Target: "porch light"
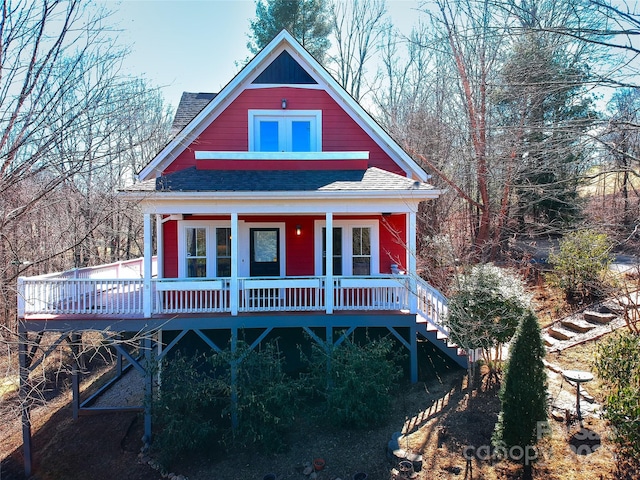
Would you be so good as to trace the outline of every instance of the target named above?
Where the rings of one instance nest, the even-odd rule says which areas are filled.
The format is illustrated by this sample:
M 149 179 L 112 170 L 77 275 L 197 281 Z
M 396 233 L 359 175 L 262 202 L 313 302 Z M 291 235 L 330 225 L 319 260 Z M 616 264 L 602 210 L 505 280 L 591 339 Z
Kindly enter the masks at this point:
M 299 236 L 301 235 L 301 227 L 300 225 L 296 225 L 296 235 Z
M 287 99 L 285 98 L 284 97 L 281 101 L 281 103 L 282 109 L 286 109 L 287 107 Z

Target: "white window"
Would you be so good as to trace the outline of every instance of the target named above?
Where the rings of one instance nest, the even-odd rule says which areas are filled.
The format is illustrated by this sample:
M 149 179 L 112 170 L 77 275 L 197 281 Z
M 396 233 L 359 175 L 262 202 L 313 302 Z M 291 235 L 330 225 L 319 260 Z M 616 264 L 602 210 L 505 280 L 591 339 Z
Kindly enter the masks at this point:
M 209 277 L 231 277 L 231 230 L 229 224 L 216 223 L 201 221 L 184 221 L 179 223 L 178 249 L 179 253 L 178 262 L 179 274 L 180 278 Z
M 321 151 L 322 142 L 321 135 L 321 111 L 285 110 L 249 110 L 249 147 L 251 151 L 270 152 L 306 152 Z
M 347 275 L 377 275 L 379 271 L 379 231 L 378 222 L 374 220 L 334 220 L 333 237 L 334 250 L 333 255 L 333 276 Z M 326 234 L 325 221 L 319 219 L 315 224 L 315 269 L 316 275 L 326 275 Z

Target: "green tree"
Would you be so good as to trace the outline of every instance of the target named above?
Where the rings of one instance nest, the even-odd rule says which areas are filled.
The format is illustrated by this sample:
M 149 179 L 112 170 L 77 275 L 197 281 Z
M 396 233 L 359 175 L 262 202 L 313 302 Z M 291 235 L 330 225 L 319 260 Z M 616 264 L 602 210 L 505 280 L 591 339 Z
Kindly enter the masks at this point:
M 451 340 L 469 352 L 480 348 L 484 358 L 490 368 L 489 383 L 499 378 L 499 360 L 501 356 L 501 346 L 510 340 L 514 334 L 520 320 L 529 310 L 529 301 L 522 282 L 518 277 L 492 264 L 480 264 L 473 267 L 469 272 L 458 277 L 456 290 L 449 299 L 448 312 L 445 323 L 450 330 Z
M 507 364 L 503 384 L 500 392 L 501 410 L 493 438 L 494 444 L 505 447 L 514 457 L 518 457 L 520 452 L 516 453 L 516 447 L 521 448 L 523 453 L 524 478 L 531 478 L 531 459 L 536 456 L 533 452 L 541 431 L 540 422 L 545 422 L 547 418 L 547 378 L 543 360 L 545 351 L 537 318 L 533 312 L 528 311 L 520 323 L 512 344 L 509 360 Z
M 600 298 L 607 292 L 605 275 L 612 261 L 611 248 L 607 235 L 588 230 L 583 230 L 568 234 L 560 241 L 559 252 L 551 251 L 549 255 L 549 263 L 553 265 L 554 271 L 549 277 L 550 283 L 562 289 L 568 301 L 582 301 L 586 299 Z
M 606 339 L 598 345 L 595 362 L 595 370 L 598 375 L 608 387 L 604 407 L 605 418 L 609 420 L 614 428 L 614 439 L 623 458 L 635 459 L 638 463 L 640 457 L 640 359 L 638 355 L 640 348 L 640 335 L 630 332 L 624 332 Z
M 329 16 L 328 4 L 326 0 L 256 0 L 256 17 L 250 21 L 251 32 L 247 46 L 252 53 L 257 53 L 273 39 L 281 30 L 286 29 L 300 42 L 303 47 L 321 63 L 324 62 L 326 53 L 330 46 L 329 36 L 332 30 L 332 26 Z

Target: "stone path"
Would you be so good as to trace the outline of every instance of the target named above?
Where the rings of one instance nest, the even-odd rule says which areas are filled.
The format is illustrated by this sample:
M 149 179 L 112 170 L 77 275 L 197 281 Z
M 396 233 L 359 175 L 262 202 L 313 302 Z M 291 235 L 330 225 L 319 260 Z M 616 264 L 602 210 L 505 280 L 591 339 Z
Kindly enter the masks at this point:
M 607 301 L 557 321 L 543 331 L 543 338 L 549 352 L 557 352 L 585 342 L 596 339 L 626 325 L 623 313 L 626 308 L 637 312 L 640 301 L 640 295 L 637 291 L 628 298 L 624 297 Z
M 626 325 L 624 314 L 625 310 L 637 314 L 640 301 L 640 293 L 636 292 L 629 296 L 611 300 L 599 304 L 555 322 L 543 331 L 543 337 L 548 353 L 560 352 L 566 349 L 598 338 Z M 558 421 L 567 420 L 567 416 L 573 419 L 576 415 L 576 385 L 563 377 L 561 367 L 545 362 L 548 370 L 548 386 L 552 416 Z M 588 392 L 588 384 L 581 386 L 580 409 L 583 417 L 590 416 L 599 416 L 601 407 Z

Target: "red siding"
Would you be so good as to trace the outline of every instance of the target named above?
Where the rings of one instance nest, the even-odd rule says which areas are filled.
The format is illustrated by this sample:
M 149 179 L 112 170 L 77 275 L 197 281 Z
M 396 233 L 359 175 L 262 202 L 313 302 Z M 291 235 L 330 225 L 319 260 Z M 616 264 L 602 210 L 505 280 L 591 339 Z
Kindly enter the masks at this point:
M 366 134 L 336 102 L 323 90 L 304 89 L 288 87 L 244 90 L 235 101 L 189 146 L 183 151 L 164 172 L 171 172 L 194 166 L 196 164 L 194 151 L 248 151 L 248 109 L 281 109 L 281 98 L 287 98 L 288 106 L 287 110 L 322 110 L 322 151 L 370 151 L 368 166 L 375 166 L 388 171 L 404 175 L 403 171 L 398 166 L 377 144 L 370 136 Z M 275 168 L 273 163 L 258 164 L 263 169 Z M 324 168 L 334 168 L 329 162 Z M 283 170 L 283 166 L 279 164 L 278 169 Z M 209 161 L 207 167 L 214 166 Z M 226 169 L 233 168 L 226 165 Z M 287 169 L 292 167 L 287 164 Z
M 164 273 L 163 271 L 164 278 L 178 278 L 178 258 L 177 225 L 177 221 L 167 221 L 163 226 L 164 259 Z
M 380 217 L 380 273 L 391 273 L 391 264 L 398 264 L 400 270 L 406 270 L 406 250 L 405 246 L 406 230 L 406 218 L 403 214 Z

